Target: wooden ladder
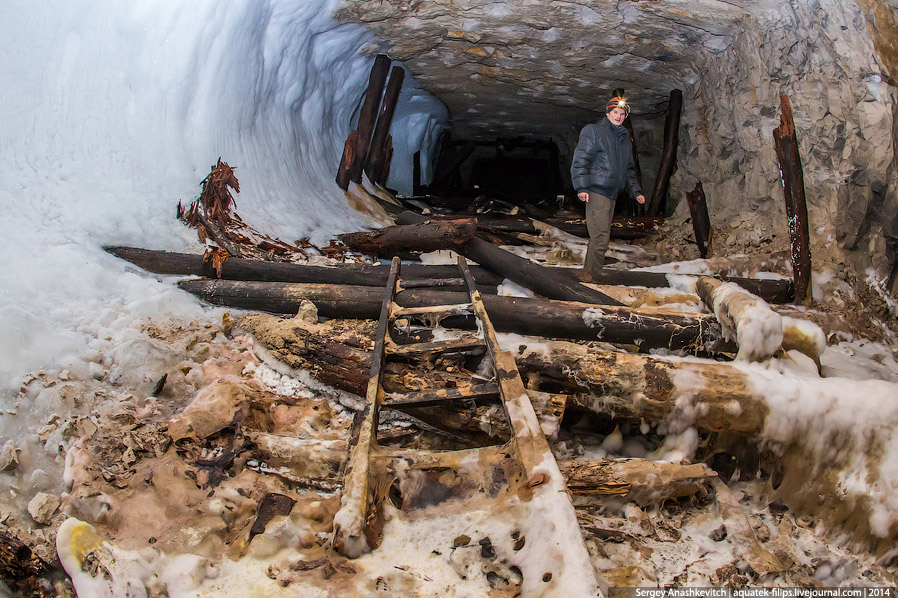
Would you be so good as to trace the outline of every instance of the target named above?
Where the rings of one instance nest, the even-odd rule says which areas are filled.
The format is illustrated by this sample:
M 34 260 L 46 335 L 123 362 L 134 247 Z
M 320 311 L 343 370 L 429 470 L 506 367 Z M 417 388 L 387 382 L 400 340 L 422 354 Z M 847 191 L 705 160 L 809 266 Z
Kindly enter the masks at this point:
M 378 326 L 364 408 L 355 415 L 349 445 L 349 457 L 344 474 L 341 507 L 334 519 L 333 547 L 348 558 L 356 558 L 378 546 L 378 507 L 388 491 L 392 466 L 401 461 L 405 467 L 450 469 L 458 467 L 461 462 L 473 456 L 476 462 L 502 468 L 509 488 L 520 495 L 532 498 L 542 495 L 540 505 L 548 504 L 554 518 L 562 514 L 565 522 L 556 522 L 557 530 L 567 530 L 563 541 L 575 546 L 565 551 L 576 562 L 577 576 L 595 580 L 576 520 L 576 516 L 560 472 L 530 401 L 512 354 L 501 349 L 464 257 L 458 256 L 458 268 L 470 299 L 466 304 L 403 308 L 396 303 L 397 294 L 404 288 L 422 286 L 416 281 L 403 282 L 400 278 L 400 258 L 393 258 Z M 380 409 L 404 406 L 428 406 L 447 401 L 488 397 L 499 396 L 512 431 L 509 440 L 503 444 L 452 451 L 433 451 L 389 448 L 379 445 L 377 434 Z M 492 365 L 492 379 L 433 390 L 404 393 L 387 392 L 383 385 L 384 363 L 389 358 L 464 352 L 479 349 L 486 351 Z M 398 344 L 393 337 L 397 321 L 412 318 L 439 320 L 452 315 L 473 315 L 477 322 L 477 331 L 454 339 Z M 484 481 L 496 478 L 493 472 L 483 472 Z

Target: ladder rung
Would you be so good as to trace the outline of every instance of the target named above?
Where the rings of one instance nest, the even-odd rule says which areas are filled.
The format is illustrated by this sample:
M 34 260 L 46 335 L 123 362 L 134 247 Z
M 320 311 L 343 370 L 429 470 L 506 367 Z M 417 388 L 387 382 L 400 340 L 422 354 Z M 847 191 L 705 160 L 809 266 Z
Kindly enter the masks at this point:
M 469 337 L 465 338 L 459 338 L 437 341 L 399 345 L 392 341 L 388 341 L 384 348 L 387 353 L 393 355 L 413 356 L 434 353 L 438 353 L 457 352 L 486 346 L 484 339 L 477 337 Z
M 392 449 L 381 446 L 376 458 L 380 459 L 405 460 L 411 469 L 449 468 L 456 469 L 465 461 L 477 463 L 498 463 L 508 447 L 504 444 L 457 450 L 431 451 L 416 449 L 404 448 Z
M 427 306 L 421 307 L 403 308 L 395 306 L 392 312 L 392 318 L 397 318 L 409 316 L 438 314 L 453 315 L 457 315 L 470 314 L 472 309 L 472 303 L 465 303 L 463 304 Z
M 421 391 L 406 393 L 386 393 L 382 400 L 381 405 L 386 407 L 407 406 L 427 406 L 450 400 L 461 400 L 498 394 L 499 390 L 498 384 L 494 382 L 486 382 L 486 383 L 466 385 L 452 388 L 443 388 L 435 390 Z
M 460 278 L 447 278 L 443 279 L 415 279 L 401 280 L 399 284 L 401 289 L 424 288 L 455 287 L 464 287 L 464 279 Z

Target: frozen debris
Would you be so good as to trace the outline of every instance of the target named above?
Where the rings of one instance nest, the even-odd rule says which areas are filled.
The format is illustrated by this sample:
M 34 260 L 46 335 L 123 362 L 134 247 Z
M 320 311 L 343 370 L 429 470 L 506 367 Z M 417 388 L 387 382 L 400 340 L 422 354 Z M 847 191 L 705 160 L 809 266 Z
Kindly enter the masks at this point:
M 698 294 L 720 322 L 725 338 L 736 341 L 739 348 L 737 359 L 749 361 L 761 361 L 774 355 L 783 345 L 783 325 L 781 316 L 772 311 L 765 301 L 749 293 L 736 284 L 723 282 L 710 277 L 700 277 L 696 284 Z
M 55 496 L 40 492 L 32 498 L 28 505 L 28 511 L 36 522 L 45 525 L 50 523 L 53 515 L 60 505 L 60 500 Z
M 18 465 L 17 449 L 12 440 L 8 440 L 0 449 L 0 472 L 6 472 L 15 470 Z

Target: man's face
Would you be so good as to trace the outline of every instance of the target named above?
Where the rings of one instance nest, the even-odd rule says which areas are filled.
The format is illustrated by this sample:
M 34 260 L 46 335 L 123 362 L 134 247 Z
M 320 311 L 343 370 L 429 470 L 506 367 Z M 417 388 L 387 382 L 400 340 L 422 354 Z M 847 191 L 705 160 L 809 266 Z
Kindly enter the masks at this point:
M 611 111 L 607 113 L 607 116 L 612 123 L 619 126 L 622 124 L 626 117 L 626 110 L 620 107 L 614 107 Z

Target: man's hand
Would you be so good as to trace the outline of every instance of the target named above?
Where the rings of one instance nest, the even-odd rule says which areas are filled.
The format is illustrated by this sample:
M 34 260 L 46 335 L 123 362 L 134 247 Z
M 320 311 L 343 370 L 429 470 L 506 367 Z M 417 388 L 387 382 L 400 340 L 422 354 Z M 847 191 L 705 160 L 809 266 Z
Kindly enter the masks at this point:
M 645 196 L 641 194 L 636 197 L 636 201 L 640 204 L 644 204 L 646 200 Z
M 589 199 L 589 194 L 586 192 L 579 192 L 578 194 L 578 198 L 582 201 L 588 203 Z M 644 203 L 644 199 L 643 197 L 643 201 Z

